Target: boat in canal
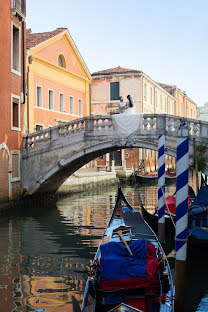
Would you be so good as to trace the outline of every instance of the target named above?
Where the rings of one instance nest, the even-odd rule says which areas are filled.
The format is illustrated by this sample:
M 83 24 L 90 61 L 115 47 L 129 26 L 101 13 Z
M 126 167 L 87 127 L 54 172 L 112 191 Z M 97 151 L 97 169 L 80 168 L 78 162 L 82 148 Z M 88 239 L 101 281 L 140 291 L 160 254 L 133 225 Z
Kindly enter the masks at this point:
M 176 214 L 176 206 L 175 201 L 176 197 L 175 194 L 171 196 L 167 196 L 165 202 L 166 202 L 165 209 L 165 231 L 168 235 L 168 233 L 172 234 L 175 230 Z M 144 206 L 141 204 L 141 205 L 142 215 L 144 219 L 151 227 L 156 234 L 158 231 L 158 213 L 157 208 L 156 208 L 154 213 L 152 214 L 146 210 Z M 191 204 L 194 200 L 195 198 L 195 194 L 192 188 L 192 187 L 189 186 L 189 206 L 191 206 Z M 138 192 L 138 196 L 140 203 L 141 203 L 141 200 L 140 195 Z
M 157 183 L 158 179 L 158 176 L 156 172 L 154 173 L 150 173 L 143 175 L 141 175 L 136 172 L 130 178 L 130 180 L 134 180 L 137 183 L 141 183 L 139 184 L 146 183 Z M 165 182 L 168 183 L 177 181 L 176 180 L 176 176 L 168 174 L 166 174 L 165 178 Z
M 188 245 L 191 251 L 196 251 L 196 250 L 204 252 L 202 253 L 208 252 L 208 187 L 206 186 L 202 186 L 204 187 L 201 187 L 198 193 L 189 210 L 189 218 L 188 239 Z
M 86 286 L 81 311 L 84 312 L 92 311 L 96 312 L 109 311 L 113 312 L 120 311 L 138 311 L 142 312 L 153 311 L 157 312 L 162 311 L 166 312 L 174 311 L 174 288 L 170 268 L 165 254 L 154 232 L 144 220 L 141 214 L 134 209 L 127 201 L 120 187 L 119 188 L 116 203 L 111 217 L 95 256 L 88 270 L 88 278 Z

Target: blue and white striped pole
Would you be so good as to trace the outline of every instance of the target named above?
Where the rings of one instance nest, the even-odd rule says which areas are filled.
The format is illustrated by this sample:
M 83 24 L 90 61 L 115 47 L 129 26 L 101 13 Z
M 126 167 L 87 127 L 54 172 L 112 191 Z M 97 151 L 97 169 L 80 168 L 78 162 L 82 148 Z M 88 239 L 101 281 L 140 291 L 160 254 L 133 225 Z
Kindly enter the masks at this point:
M 177 141 L 177 153 L 176 176 L 176 239 L 176 277 L 175 284 L 176 288 L 175 303 L 175 311 L 184 311 L 185 305 L 186 271 L 187 244 L 187 238 L 188 216 L 188 178 L 189 156 L 189 146 L 188 129 L 187 125 L 183 124 L 179 129 Z
M 165 136 L 163 135 L 159 135 L 158 148 L 158 236 L 159 240 L 164 241 L 165 241 L 165 197 L 164 199 L 165 193 Z

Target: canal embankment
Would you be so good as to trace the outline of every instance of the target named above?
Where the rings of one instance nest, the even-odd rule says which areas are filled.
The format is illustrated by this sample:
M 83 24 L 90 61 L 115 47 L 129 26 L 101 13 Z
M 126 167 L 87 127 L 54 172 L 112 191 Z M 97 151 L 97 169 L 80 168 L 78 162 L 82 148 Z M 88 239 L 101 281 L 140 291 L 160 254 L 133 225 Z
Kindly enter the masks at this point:
M 98 171 L 95 169 L 91 169 L 85 168 L 77 171 L 66 180 L 60 187 L 57 192 L 58 195 L 66 193 L 77 193 L 96 188 L 98 188 L 116 184 L 118 180 L 117 176 L 115 172 L 108 172 L 104 170 L 102 171 Z

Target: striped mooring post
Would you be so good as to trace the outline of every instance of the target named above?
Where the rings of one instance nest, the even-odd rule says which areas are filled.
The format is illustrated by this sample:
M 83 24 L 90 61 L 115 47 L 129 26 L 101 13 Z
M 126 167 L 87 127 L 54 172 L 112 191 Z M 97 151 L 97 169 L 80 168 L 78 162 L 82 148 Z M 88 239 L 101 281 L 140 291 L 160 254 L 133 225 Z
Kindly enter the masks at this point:
M 164 242 L 165 240 L 165 197 L 164 199 L 165 193 L 165 136 L 163 135 L 159 135 L 158 148 L 158 236 L 159 240 Z
M 175 287 L 176 292 L 175 295 L 175 312 L 184 311 L 185 307 L 185 300 L 186 278 L 186 269 L 187 247 L 187 238 L 188 216 L 188 178 L 189 156 L 189 149 L 188 126 L 183 123 L 180 127 L 178 132 L 177 145 L 177 153 L 176 176 L 176 239 L 176 263 L 175 270 L 176 268 Z

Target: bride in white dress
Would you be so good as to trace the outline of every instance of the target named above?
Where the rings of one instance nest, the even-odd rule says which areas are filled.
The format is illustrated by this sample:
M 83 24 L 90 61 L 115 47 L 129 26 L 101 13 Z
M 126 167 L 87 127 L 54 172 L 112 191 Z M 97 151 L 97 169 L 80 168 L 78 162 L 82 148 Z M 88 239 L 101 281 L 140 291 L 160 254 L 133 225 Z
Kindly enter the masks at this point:
M 135 106 L 134 105 L 133 100 L 131 95 L 128 95 L 127 98 L 128 100 L 126 104 L 127 107 L 125 111 L 123 112 L 126 114 L 135 114 L 136 112 Z
M 143 114 L 136 114 L 136 109 L 133 103 L 133 100 L 130 94 L 127 97 L 128 101 L 126 104 L 126 108 L 124 112 L 125 113 L 116 114 L 112 115 L 113 124 L 115 128 L 116 137 L 125 138 L 129 137 L 133 135 L 139 130 L 142 123 Z

